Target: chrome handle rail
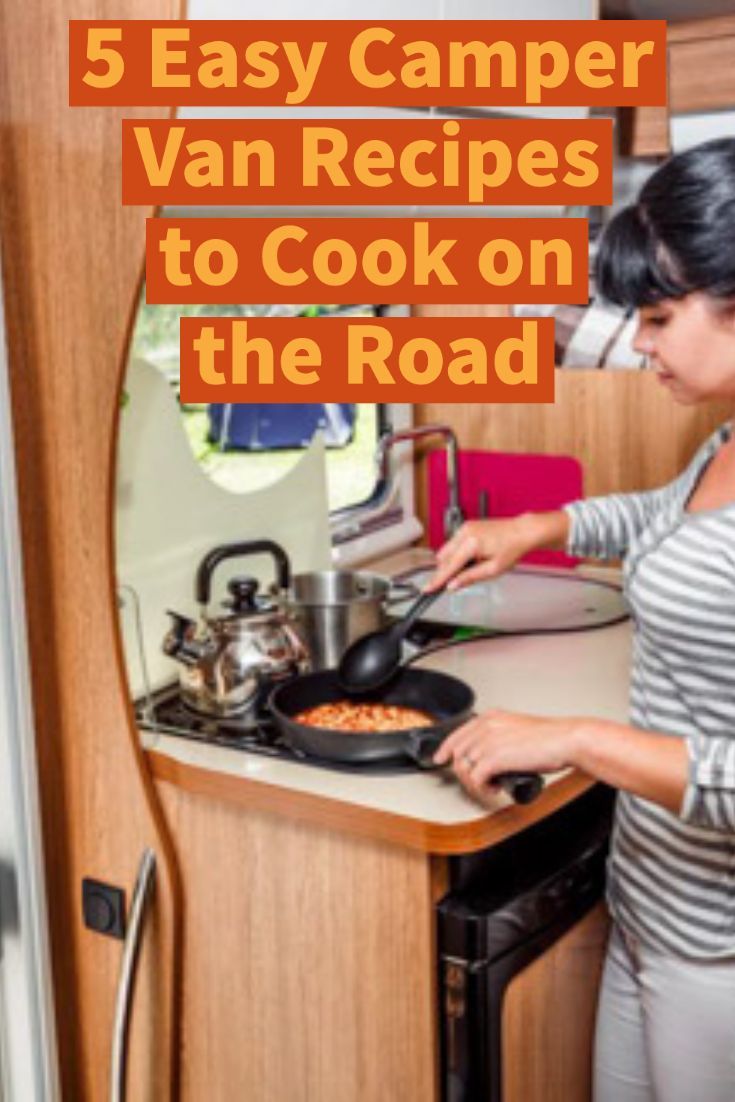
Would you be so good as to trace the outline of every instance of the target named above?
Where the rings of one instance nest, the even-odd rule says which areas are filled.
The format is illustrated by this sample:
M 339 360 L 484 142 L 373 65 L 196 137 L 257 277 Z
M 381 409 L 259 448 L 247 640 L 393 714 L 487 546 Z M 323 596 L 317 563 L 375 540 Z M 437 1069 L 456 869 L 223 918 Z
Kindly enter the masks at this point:
M 128 1055 L 128 1033 L 136 967 L 147 909 L 155 879 L 156 859 L 153 850 L 146 848 L 141 858 L 131 903 L 118 983 L 113 1026 L 110 1071 L 109 1102 L 125 1102 Z

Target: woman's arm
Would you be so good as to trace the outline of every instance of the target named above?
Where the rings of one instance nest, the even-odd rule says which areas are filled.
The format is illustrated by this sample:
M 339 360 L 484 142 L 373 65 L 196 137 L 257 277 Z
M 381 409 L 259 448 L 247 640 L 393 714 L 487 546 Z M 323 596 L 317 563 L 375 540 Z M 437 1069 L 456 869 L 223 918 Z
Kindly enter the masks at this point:
M 689 764 L 689 779 L 684 798 L 680 817 L 694 825 L 725 832 L 735 833 L 735 738 L 720 737 L 709 737 L 699 734 L 686 739 Z
M 430 592 L 447 582 L 451 591 L 482 580 L 496 577 L 509 569 L 527 553 L 542 548 L 563 548 L 573 555 L 602 559 L 616 559 L 624 556 L 632 539 L 645 527 L 656 510 L 664 504 L 673 487 L 668 486 L 661 489 L 632 494 L 611 495 L 574 502 L 557 511 L 545 513 L 527 513 L 511 518 L 468 521 L 437 553 L 437 568 L 426 587 Z
M 438 750 L 434 760 L 439 764 L 451 764 L 462 784 L 481 802 L 486 801 L 492 777 L 507 771 L 553 772 L 572 766 L 600 781 L 635 794 L 660 805 L 690 824 L 727 834 L 735 834 L 735 738 L 698 735 L 686 738 L 643 730 L 622 724 L 591 718 L 545 718 L 495 710 L 480 715 L 451 734 Z
M 676 482 L 657 489 L 629 494 L 614 494 L 572 502 L 563 508 L 570 521 L 570 529 L 567 541 L 567 550 L 574 555 L 605 560 L 621 558 L 626 554 L 632 541 L 650 522 L 655 513 L 670 500 L 676 489 Z
M 494 577 L 509 569 L 528 552 L 542 548 L 561 547 L 574 556 L 606 560 L 624 558 L 633 539 L 646 527 L 657 512 L 685 494 L 705 461 L 716 449 L 723 430 L 717 429 L 701 446 L 686 469 L 670 483 L 655 489 L 632 493 L 614 494 L 575 501 L 554 512 L 525 514 L 512 518 L 469 521 L 437 552 L 437 569 L 425 589 L 432 591 L 452 578 L 449 589 L 457 589 L 483 579 Z
M 685 739 L 646 731 L 613 722 L 586 718 L 543 718 L 494 710 L 479 716 L 452 733 L 441 746 L 434 759 L 439 764 L 451 764 L 464 786 L 480 801 L 487 797 L 491 777 L 510 771 L 553 772 L 566 767 L 575 767 L 598 780 L 655 802 L 677 815 L 681 813 L 689 775 L 689 753 Z
M 660 805 L 675 814 L 680 815 L 688 778 L 689 758 L 686 743 L 682 738 L 643 730 L 626 725 L 596 720 L 583 720 L 572 734 L 572 764 L 584 772 L 616 788 L 626 790 Z

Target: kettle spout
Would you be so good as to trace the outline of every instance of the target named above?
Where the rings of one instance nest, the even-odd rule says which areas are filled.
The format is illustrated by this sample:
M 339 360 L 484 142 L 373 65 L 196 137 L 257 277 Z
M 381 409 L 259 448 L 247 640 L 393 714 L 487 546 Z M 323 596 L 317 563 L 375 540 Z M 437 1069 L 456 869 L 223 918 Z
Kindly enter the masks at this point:
M 195 638 L 196 624 L 194 620 L 167 609 L 167 613 L 171 618 L 171 626 L 163 641 L 162 646 L 163 653 L 187 666 L 196 664 L 202 657 L 202 644 Z

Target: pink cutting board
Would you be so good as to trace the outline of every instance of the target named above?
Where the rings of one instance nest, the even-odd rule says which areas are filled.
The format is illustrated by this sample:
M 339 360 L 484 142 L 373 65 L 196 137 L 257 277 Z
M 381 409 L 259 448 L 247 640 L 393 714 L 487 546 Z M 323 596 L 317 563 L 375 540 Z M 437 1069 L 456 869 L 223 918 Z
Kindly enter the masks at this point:
M 460 503 L 466 519 L 473 519 L 479 516 L 480 493 L 484 490 L 488 495 L 488 514 L 490 518 L 511 517 L 527 511 L 550 511 L 583 496 L 583 476 L 581 464 L 572 457 L 480 451 L 462 451 L 459 455 Z M 429 500 L 429 543 L 434 550 L 444 542 L 443 517 L 448 498 L 446 478 L 446 453 L 434 450 L 428 458 Z M 523 561 L 558 566 L 571 567 L 580 561 L 560 551 L 537 551 L 526 556 Z

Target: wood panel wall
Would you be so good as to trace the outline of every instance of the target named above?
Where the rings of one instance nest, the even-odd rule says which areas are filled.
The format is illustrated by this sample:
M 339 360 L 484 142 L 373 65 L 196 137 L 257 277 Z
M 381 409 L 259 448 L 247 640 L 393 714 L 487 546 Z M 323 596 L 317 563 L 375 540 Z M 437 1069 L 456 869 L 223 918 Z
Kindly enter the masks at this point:
M 138 1102 L 162 1102 L 176 1095 L 177 1027 L 175 974 L 178 937 L 176 869 L 165 826 L 132 721 L 118 629 L 112 539 L 112 486 L 121 379 L 143 269 L 145 210 L 121 206 L 119 110 L 68 108 L 68 18 L 103 19 L 113 14 L 103 0 L 26 0 L 0 0 L 0 239 L 17 465 L 55 996 L 63 1098 L 69 1102 L 97 1102 L 107 1097 L 113 1007 L 123 943 L 88 931 L 82 922 L 81 881 L 87 875 L 125 888 L 129 900 L 142 850 L 152 845 L 159 861 L 151 923 L 144 939 L 132 1026 L 132 1054 L 127 1097 Z M 178 18 L 179 0 L 123 0 L 114 7 L 115 18 Z M 162 110 L 138 110 L 137 116 L 164 115 Z
M 456 430 L 461 448 L 470 449 L 569 455 L 576 458 L 583 464 L 586 496 L 651 488 L 667 483 L 680 472 L 703 439 L 734 412 L 724 403 L 693 407 L 678 406 L 652 372 L 619 370 L 579 370 L 570 368 L 556 371 L 556 401 L 550 405 L 498 404 L 424 404 L 416 407 L 417 423 L 446 422 Z M 454 307 L 454 313 L 496 315 L 504 313 L 505 307 L 469 307 Z M 421 471 L 417 482 L 421 512 L 425 520 L 425 477 Z M 416 314 L 449 313 L 448 307 L 416 307 Z
M 692 20 L 668 26 L 669 57 L 670 109 L 671 113 L 731 109 L 735 104 L 735 14 L 715 18 Z

